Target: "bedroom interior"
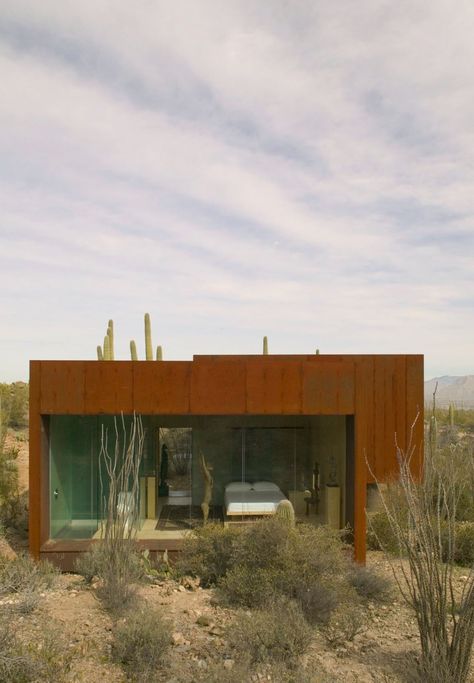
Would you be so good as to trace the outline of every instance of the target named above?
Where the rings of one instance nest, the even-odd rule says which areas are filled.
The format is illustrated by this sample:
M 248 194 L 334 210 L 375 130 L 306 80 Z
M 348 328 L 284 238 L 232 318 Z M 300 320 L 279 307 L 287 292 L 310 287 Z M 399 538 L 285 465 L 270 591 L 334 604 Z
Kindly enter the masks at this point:
M 203 501 L 208 497 L 208 521 L 226 524 L 242 524 L 274 513 L 279 501 L 287 499 L 292 502 L 298 520 L 313 524 L 328 523 L 339 529 L 351 520 L 351 502 L 346 494 L 353 490 L 350 462 L 354 455 L 349 416 L 324 416 L 142 416 L 145 435 L 144 450 L 140 471 L 140 482 L 136 525 L 138 539 L 179 539 L 192 528 L 204 523 Z M 114 432 L 114 416 L 63 416 L 50 417 L 50 531 L 52 539 L 83 539 L 100 538 L 102 512 L 106 477 L 101 473 L 99 455 L 102 429 Z M 132 416 L 124 416 L 126 423 L 130 423 Z

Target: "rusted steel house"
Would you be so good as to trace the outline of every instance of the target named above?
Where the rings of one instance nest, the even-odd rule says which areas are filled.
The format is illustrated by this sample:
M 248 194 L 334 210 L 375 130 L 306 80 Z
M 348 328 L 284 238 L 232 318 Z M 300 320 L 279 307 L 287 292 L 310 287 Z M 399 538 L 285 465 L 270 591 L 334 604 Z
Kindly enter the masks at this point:
M 222 356 L 194 356 L 193 361 L 30 361 L 30 549 L 34 556 L 49 559 L 66 570 L 72 567 L 76 555 L 101 538 L 101 477 L 99 457 L 101 436 L 106 428 L 113 431 L 114 417 L 140 415 L 147 435 L 141 468 L 136 533 L 141 546 L 153 552 L 178 551 L 184 532 L 201 521 L 201 505 L 205 485 L 202 462 L 212 474 L 211 519 L 225 523 L 244 523 L 273 512 L 276 500 L 287 497 L 293 504 L 298 518 L 310 523 L 328 523 L 341 528 L 349 524 L 353 530 L 355 559 L 365 561 L 366 506 L 367 492 L 375 480 L 384 481 L 397 470 L 395 440 L 404 449 L 417 414 L 413 437 L 417 449 L 413 467 L 420 467 L 423 435 L 423 355 L 230 355 Z

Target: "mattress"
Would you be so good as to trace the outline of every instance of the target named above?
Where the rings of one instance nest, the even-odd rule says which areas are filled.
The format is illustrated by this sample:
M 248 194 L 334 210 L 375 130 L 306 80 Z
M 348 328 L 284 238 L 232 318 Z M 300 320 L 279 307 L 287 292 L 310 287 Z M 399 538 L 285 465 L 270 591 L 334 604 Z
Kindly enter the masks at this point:
M 235 515 L 244 514 L 249 515 L 274 514 L 277 506 L 280 501 L 287 499 L 280 489 L 273 491 L 256 491 L 252 490 L 244 491 L 225 491 L 225 506 L 227 515 Z

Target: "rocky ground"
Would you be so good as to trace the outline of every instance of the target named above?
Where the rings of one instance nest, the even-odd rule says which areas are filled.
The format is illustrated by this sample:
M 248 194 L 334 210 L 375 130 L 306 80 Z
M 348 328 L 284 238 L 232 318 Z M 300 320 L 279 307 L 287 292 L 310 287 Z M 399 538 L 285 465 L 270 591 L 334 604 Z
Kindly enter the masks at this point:
M 48 628 L 56 627 L 72 656 L 72 664 L 67 680 L 88 683 L 92 681 L 124 681 L 124 675 L 120 667 L 110 661 L 113 621 L 96 597 L 94 587 L 88 587 L 80 576 L 66 573 L 58 578 L 53 588 L 42 593 L 37 609 L 29 615 L 15 615 L 13 619 L 24 639 L 34 639 Z M 377 681 L 407 681 L 418 651 L 417 627 L 413 616 L 394 591 L 394 596 L 384 604 L 368 604 L 367 625 L 354 641 L 337 647 L 330 646 L 321 634 L 315 631 L 314 638 L 306 663 L 312 670 L 321 674 L 324 681 L 343 681 L 363 683 Z M 140 596 L 149 605 L 161 610 L 172 622 L 170 630 L 171 652 L 161 677 L 162 683 L 179 683 L 192 680 L 193 675 L 202 674 L 214 661 L 227 662 L 226 666 L 232 667 L 234 655 L 226 641 L 226 629 L 235 617 L 235 611 L 219 606 L 211 589 L 201 589 L 196 581 L 183 579 L 180 583 L 170 580 L 140 587 Z M 381 553 L 371 551 L 367 562 L 386 575 L 390 574 L 390 567 Z M 0 599 L 0 609 L 10 609 L 13 598 L 8 596 Z M 461 586 L 463 579 L 461 573 L 458 579 Z

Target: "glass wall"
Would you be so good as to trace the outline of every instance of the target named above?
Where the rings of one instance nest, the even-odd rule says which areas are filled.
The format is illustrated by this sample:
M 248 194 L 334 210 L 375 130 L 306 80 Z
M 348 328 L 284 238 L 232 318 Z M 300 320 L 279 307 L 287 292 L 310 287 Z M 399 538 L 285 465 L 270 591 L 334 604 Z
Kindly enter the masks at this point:
M 141 416 L 144 432 L 144 447 L 140 467 L 137 497 L 133 504 L 134 525 L 139 538 L 180 538 L 188 530 L 208 520 L 227 524 L 244 523 L 274 513 L 279 500 L 290 499 L 298 519 L 312 523 L 325 523 L 331 518 L 332 524 L 343 526 L 346 518 L 346 421 L 344 416 L 267 416 Z M 114 451 L 117 425 L 119 437 L 119 452 L 123 447 L 122 419 L 128 432 L 133 417 L 93 416 L 50 416 L 50 538 L 100 538 L 108 495 L 108 475 L 100 454 L 104 437 L 107 433 L 109 451 Z M 122 493 L 122 500 L 130 500 L 131 482 L 127 482 Z

